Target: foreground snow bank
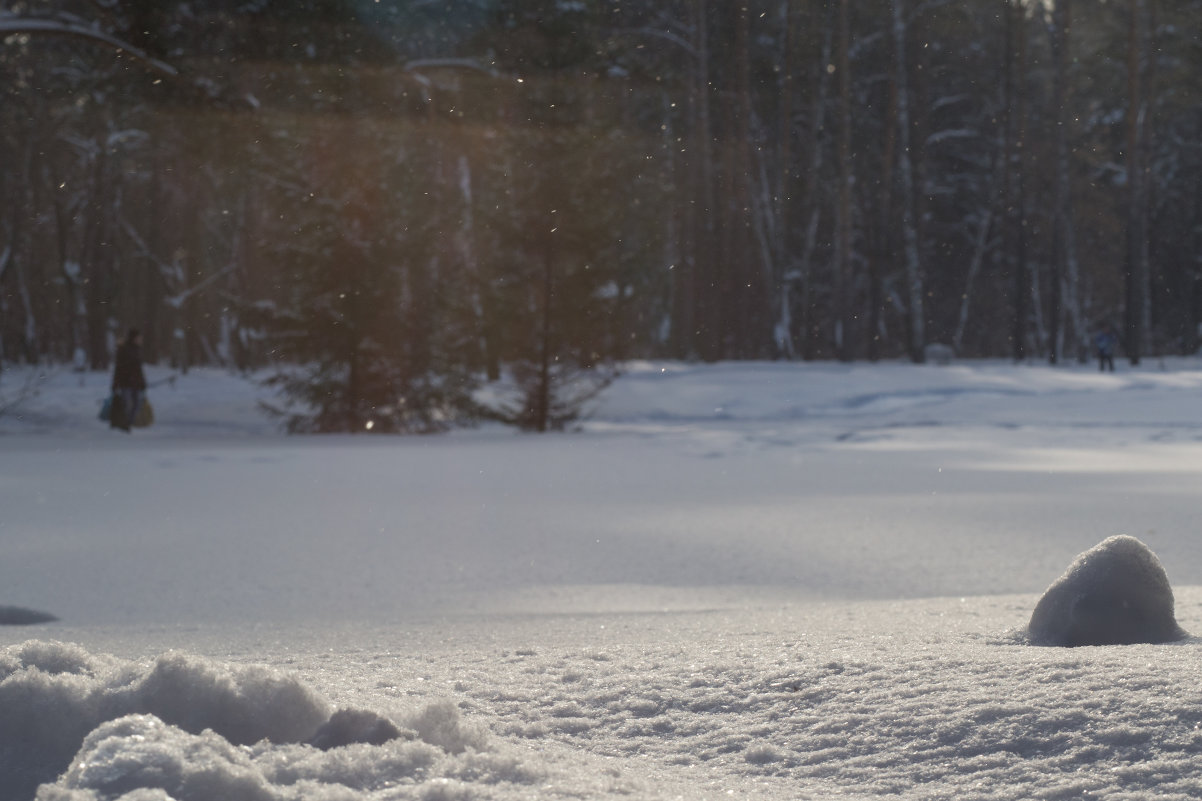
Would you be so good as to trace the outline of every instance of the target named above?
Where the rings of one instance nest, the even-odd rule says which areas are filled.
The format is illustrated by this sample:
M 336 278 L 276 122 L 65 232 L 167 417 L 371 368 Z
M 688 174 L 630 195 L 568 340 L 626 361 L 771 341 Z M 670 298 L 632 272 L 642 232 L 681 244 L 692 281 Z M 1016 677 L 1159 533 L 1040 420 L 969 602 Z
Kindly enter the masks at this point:
M 499 763 L 487 754 L 483 733 L 464 725 L 454 704 L 437 701 L 408 716 L 404 728 L 366 710 L 341 710 L 330 717 L 331 704 L 293 676 L 265 667 L 238 667 L 179 653 L 167 653 L 146 666 L 88 652 L 78 646 L 29 640 L 0 654 L 0 755 L 0 800 L 27 801 L 31 798 L 80 801 L 126 798 L 170 798 L 183 801 L 346 798 L 347 789 L 366 790 L 379 783 L 415 782 L 446 777 L 430 771 L 433 766 L 450 761 L 444 772 L 477 770 L 482 760 L 490 772 L 510 781 L 524 778 L 520 766 Z
M 1195 799 L 1202 795 L 1202 691 L 1196 682 L 1200 642 L 1069 649 L 1028 647 L 1022 634 L 1034 595 L 776 605 L 691 613 L 482 616 L 430 621 L 424 625 L 273 628 L 266 638 L 261 627 L 72 629 L 56 624 L 56 633 L 85 646 L 16 642 L 3 656 L 24 665 L 1 682 L 0 799 L 49 801 L 312 801 L 651 799 L 792 801 L 799 798 L 1012 799 L 1085 797 Z M 403 734 L 378 746 L 362 743 L 323 750 L 308 744 L 309 726 L 283 727 L 269 687 L 282 684 L 322 717 L 335 705 L 382 712 Z M 264 724 L 302 739 L 236 744 L 228 721 L 245 717 L 231 708 L 215 715 L 213 685 L 228 682 L 245 704 L 259 705 Z M 197 716 L 185 726 L 139 687 L 166 662 L 188 678 L 175 686 L 179 706 Z M 1202 629 L 1202 588 L 1182 585 L 1177 592 L 1179 621 L 1189 630 Z M 29 757 L 40 770 L 22 794 L 12 787 L 16 769 Z M 121 694 L 144 700 L 121 705 L 119 717 L 102 720 L 95 709 Z M 12 688 L 21 673 L 42 679 L 38 690 Z M 207 656 L 156 655 L 176 646 Z
M 1175 620 L 1173 593 L 1165 571 L 1157 557 L 1144 543 L 1131 536 L 1113 536 L 1078 556 L 1063 575 L 1052 584 L 1040 599 L 1031 617 L 1028 630 L 1032 642 L 1038 645 L 1075 646 L 1170 642 L 1186 636 Z

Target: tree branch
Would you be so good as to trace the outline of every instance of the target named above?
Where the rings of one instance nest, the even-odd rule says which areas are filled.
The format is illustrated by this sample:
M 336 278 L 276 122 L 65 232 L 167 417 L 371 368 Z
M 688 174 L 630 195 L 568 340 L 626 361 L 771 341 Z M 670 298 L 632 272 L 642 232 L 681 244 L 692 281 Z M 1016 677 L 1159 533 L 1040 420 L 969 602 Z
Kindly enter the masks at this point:
M 175 78 L 180 72 L 172 65 L 151 56 L 142 50 L 125 41 L 89 26 L 83 20 L 32 18 L 0 14 L 0 37 L 18 34 L 29 34 L 71 36 L 83 38 L 108 45 L 135 58 L 156 71 Z

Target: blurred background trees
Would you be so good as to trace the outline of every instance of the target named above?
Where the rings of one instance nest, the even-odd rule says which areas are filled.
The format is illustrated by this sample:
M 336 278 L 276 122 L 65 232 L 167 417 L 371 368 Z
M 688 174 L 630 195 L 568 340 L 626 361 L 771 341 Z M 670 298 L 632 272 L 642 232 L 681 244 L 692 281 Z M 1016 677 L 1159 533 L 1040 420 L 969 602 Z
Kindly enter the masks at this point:
M 149 360 L 252 368 L 285 363 L 297 397 L 319 412 L 295 418 L 297 429 L 437 431 L 467 412 L 476 383 L 520 375 L 524 395 L 510 415 L 534 427 L 549 425 L 556 380 L 631 358 L 738 359 L 921 359 L 928 343 L 951 344 L 960 355 L 1071 360 L 1087 357 L 1093 332 L 1108 321 L 1120 329 L 1128 358 L 1197 350 L 1202 311 L 1202 125 L 1201 0 L 935 0 L 752 0 L 742 5 L 700 0 L 467 0 L 458 3 L 262 0 L 21 1 L 0 15 L 0 363 L 51 361 L 106 368 L 115 337 L 132 324 L 144 329 Z

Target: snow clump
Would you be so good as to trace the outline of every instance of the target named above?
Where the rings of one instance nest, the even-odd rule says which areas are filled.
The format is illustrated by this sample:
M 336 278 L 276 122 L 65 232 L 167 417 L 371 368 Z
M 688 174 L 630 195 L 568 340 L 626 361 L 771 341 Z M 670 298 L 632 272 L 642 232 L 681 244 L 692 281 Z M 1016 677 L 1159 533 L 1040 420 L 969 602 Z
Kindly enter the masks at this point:
M 1170 642 L 1186 636 L 1175 620 L 1173 594 L 1165 571 L 1155 554 L 1143 543 L 1134 537 L 1121 535 L 1111 537 L 1079 555 L 1062 575 L 1045 592 L 1035 607 L 1028 626 L 1029 642 L 1038 645 L 1072 647 L 1077 646 Z
M 308 801 L 349 798 L 351 791 L 378 789 L 402 782 L 419 785 L 426 779 L 486 774 L 496 782 L 530 781 L 533 774 L 521 763 L 489 753 L 486 730 L 463 720 L 456 705 L 446 700 L 429 704 L 400 725 L 373 711 L 345 707 L 332 713 L 330 703 L 297 678 L 270 668 L 228 664 L 172 651 L 143 664 L 90 653 L 77 645 L 29 640 L 0 652 L 0 801 L 88 801 L 160 801 Z
M 52 614 L 38 610 L 34 610 L 16 606 L 0 606 L 0 625 L 10 625 L 17 626 L 54 622 L 59 619 Z

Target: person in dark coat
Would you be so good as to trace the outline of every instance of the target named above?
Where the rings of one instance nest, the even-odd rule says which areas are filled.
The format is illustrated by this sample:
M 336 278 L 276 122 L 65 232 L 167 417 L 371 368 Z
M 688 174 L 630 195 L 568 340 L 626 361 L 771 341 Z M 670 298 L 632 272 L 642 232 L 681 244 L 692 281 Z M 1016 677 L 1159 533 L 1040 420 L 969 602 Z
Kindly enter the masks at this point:
M 1114 372 L 1114 353 L 1118 343 L 1118 337 L 1112 325 L 1106 323 L 1095 337 L 1095 342 L 1099 364 L 1099 370 Z
M 141 351 L 142 338 L 137 328 L 131 328 L 126 337 L 117 347 L 112 384 L 114 403 L 111 418 L 111 426 L 122 429 L 129 432 L 144 401 L 147 384 L 143 369 Z

